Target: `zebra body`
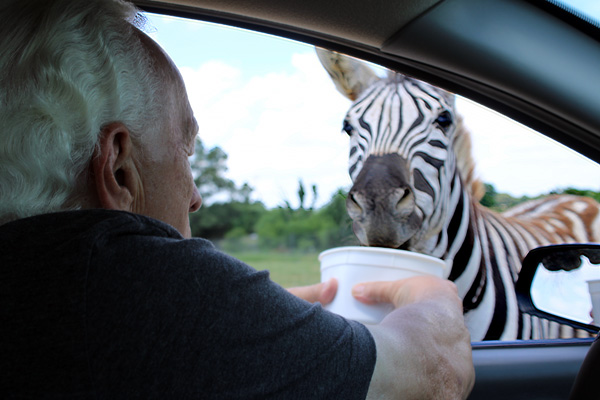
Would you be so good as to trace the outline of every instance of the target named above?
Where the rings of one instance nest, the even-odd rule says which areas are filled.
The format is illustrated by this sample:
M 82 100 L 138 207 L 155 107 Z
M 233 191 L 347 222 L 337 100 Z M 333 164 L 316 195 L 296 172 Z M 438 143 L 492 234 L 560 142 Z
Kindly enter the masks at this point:
M 600 205 L 592 199 L 575 196 L 556 196 L 525 203 L 504 213 L 497 213 L 482 206 L 479 201 L 484 191 L 482 183 L 475 178 L 470 137 L 454 107 L 454 95 L 427 84 L 389 71 L 388 77 L 379 77 L 364 63 L 339 54 L 317 49 L 320 60 L 341 93 L 353 101 L 344 121 L 344 130 L 350 137 L 349 172 L 353 182 L 347 201 L 347 208 L 357 237 L 363 245 L 396 248 L 427 254 L 446 260 L 448 267 L 446 277 L 455 282 L 464 305 L 465 319 L 473 340 L 507 340 L 552 337 L 573 336 L 574 332 L 564 327 L 519 312 L 514 288 L 523 258 L 531 248 L 553 243 L 600 242 Z

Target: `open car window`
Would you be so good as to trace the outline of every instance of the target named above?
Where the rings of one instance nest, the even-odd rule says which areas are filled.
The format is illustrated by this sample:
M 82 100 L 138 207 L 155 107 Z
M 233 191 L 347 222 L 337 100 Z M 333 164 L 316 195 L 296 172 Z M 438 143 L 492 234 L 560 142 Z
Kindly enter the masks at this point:
M 212 240 L 224 249 L 255 267 L 272 269 L 273 279 L 288 287 L 320 281 L 317 254 L 326 248 L 357 243 L 347 219 L 319 221 L 317 215 L 346 194 L 352 184 L 348 170 L 349 137 L 342 132 L 344 117 L 352 102 L 339 94 L 318 59 L 313 46 L 249 31 L 174 17 L 148 14 L 150 34 L 171 56 L 181 71 L 199 127 L 200 150 L 204 153 L 190 158 L 197 178 L 212 177 L 221 183 L 202 180 L 199 184 L 205 201 L 203 207 L 192 220 L 193 231 Z M 525 200 L 556 193 L 582 194 L 600 199 L 600 168 L 597 164 L 532 130 L 462 97 L 457 97 L 456 105 L 472 138 L 475 173 L 486 189 L 481 202 L 496 211 L 503 212 Z M 252 222 L 237 220 L 228 226 L 212 227 L 224 221 L 213 221 L 217 205 L 232 201 L 258 206 L 260 215 Z M 279 271 L 276 265 L 256 256 L 256 251 L 286 254 L 295 260 L 287 270 Z M 276 227 L 278 219 L 287 218 L 287 224 L 298 223 L 298 232 L 285 239 Z M 324 235 L 323 224 L 342 223 L 344 228 Z M 310 239 L 301 235 L 313 228 L 320 239 Z M 264 217 L 272 210 L 285 216 Z M 385 69 L 374 66 L 378 74 L 385 75 Z M 346 213 L 342 203 L 337 212 Z M 250 209 L 242 209 L 241 214 L 248 214 Z

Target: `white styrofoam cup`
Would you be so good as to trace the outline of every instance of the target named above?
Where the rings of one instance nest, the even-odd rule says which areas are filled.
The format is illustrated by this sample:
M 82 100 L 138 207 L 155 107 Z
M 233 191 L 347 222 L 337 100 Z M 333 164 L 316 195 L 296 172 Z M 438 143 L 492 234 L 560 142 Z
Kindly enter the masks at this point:
M 325 309 L 351 319 L 368 324 L 374 324 L 380 322 L 394 307 L 390 304 L 368 305 L 360 302 L 353 297 L 351 293 L 352 287 L 359 283 L 377 281 L 393 281 L 421 275 L 432 275 L 442 278 L 444 274 L 445 262 L 440 259 L 418 253 L 387 248 L 365 247 L 352 247 L 335 248 L 324 251 L 318 256 L 321 263 L 321 281 L 325 282 L 332 278 L 336 278 L 339 284 L 337 293 L 332 303 L 326 305 Z

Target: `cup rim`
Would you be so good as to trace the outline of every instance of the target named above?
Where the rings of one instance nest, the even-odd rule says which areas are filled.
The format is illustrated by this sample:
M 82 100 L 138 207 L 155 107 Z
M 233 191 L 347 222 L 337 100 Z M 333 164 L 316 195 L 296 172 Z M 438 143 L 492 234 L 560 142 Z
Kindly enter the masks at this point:
M 383 247 L 361 246 L 342 246 L 329 249 L 322 251 L 319 255 L 319 260 L 326 255 L 337 252 L 347 252 L 352 251 L 383 254 L 387 253 L 392 255 L 405 254 L 403 255 L 413 256 L 417 258 L 421 258 L 433 260 L 437 260 L 444 261 L 439 258 L 424 254 L 407 250 L 387 248 Z
M 411 258 L 438 265 L 444 271 L 447 267 L 446 262 L 439 258 L 424 254 L 405 250 L 376 247 L 360 246 L 343 246 L 325 250 L 319 254 L 318 260 L 322 263 L 324 257 L 340 252 L 349 253 L 355 252 L 358 253 L 371 253 L 375 254 L 397 256 L 402 255 L 403 258 Z M 388 268 L 395 268 L 397 267 L 389 265 Z M 380 267 L 386 267 L 384 264 Z M 332 266 L 328 266 L 324 268 L 329 268 Z

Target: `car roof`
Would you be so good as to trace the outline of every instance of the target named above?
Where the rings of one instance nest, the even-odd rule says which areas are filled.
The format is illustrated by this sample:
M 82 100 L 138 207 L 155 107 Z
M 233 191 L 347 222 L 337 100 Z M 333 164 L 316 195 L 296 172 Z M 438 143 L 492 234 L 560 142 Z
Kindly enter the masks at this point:
M 578 19 L 554 4 L 539 1 L 495 0 L 491 2 L 476 0 L 232 0 L 138 0 L 135 4 L 149 11 L 183 16 L 265 32 L 336 50 L 377 63 L 431 83 L 481 103 L 527 125 L 600 163 L 600 31 L 588 22 Z

